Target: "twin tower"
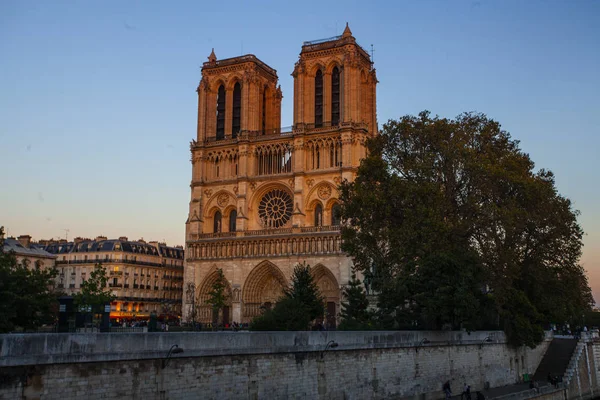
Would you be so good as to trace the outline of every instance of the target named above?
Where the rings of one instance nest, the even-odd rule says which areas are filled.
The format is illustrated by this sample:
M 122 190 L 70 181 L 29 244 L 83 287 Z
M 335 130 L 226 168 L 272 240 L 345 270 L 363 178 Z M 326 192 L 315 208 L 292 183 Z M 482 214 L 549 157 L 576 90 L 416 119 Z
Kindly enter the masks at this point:
M 186 257 L 183 318 L 187 320 L 210 322 L 210 306 L 205 302 L 218 269 L 222 269 L 229 284 L 229 303 L 221 316 L 224 322 L 247 322 L 278 300 L 283 287 L 287 286 L 295 264 L 304 261 L 311 265 L 314 277 L 327 302 L 326 324 L 335 325 L 340 303 L 340 287 L 349 281 L 351 262 L 341 250 L 338 186 L 343 179 L 353 180 L 361 159 L 365 156 L 364 140 L 377 133 L 376 106 L 376 73 L 368 53 L 358 45 L 347 25 L 342 35 L 332 38 L 304 43 L 294 70 L 294 121 L 291 127 L 281 128 L 281 92 L 276 71 L 253 55 L 218 60 L 213 51 L 202 67 L 202 78 L 198 87 L 198 114 L 197 137 L 190 145 L 192 166 L 191 198 L 186 226 Z

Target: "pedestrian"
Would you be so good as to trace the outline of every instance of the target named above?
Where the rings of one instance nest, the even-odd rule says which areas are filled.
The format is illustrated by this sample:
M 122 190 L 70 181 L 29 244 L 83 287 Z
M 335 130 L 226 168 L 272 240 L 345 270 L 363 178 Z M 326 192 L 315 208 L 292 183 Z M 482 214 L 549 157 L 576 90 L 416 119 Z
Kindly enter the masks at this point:
M 463 391 L 461 395 L 461 400 L 464 398 L 466 398 L 466 400 L 471 400 L 470 387 L 470 386 L 465 383 L 463 389 Z
M 451 389 L 450 382 L 449 380 L 445 382 L 443 386 L 443 390 L 445 394 L 445 398 L 447 399 L 451 398 L 452 394 Z
M 477 391 L 476 394 L 476 400 L 485 400 L 485 396 L 479 391 Z

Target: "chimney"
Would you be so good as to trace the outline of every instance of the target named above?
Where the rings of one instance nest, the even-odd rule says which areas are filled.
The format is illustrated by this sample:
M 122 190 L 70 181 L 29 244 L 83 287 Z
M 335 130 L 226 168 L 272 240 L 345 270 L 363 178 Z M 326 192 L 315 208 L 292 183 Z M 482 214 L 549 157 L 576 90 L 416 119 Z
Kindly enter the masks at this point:
M 81 243 L 84 239 L 81 237 L 77 237 L 75 238 L 74 239 L 74 243 L 76 244 Z
M 146 243 L 143 238 L 141 238 L 137 241 L 144 244 Z
M 108 240 L 107 239 L 107 237 L 103 236 L 97 236 L 95 240 L 98 241 Z
M 18 237 L 18 240 L 21 245 L 26 248 L 29 248 L 30 246 L 31 240 L 31 236 L 29 235 L 22 235 Z
M 57 242 L 60 244 L 66 244 L 67 242 L 67 240 L 65 239 L 61 239 Z
M 181 245 L 176 245 L 175 248 L 180 249 L 184 250 L 183 249 L 183 246 Z
M 122 241 L 128 241 L 128 237 L 124 236 L 122 236 L 117 240 Z

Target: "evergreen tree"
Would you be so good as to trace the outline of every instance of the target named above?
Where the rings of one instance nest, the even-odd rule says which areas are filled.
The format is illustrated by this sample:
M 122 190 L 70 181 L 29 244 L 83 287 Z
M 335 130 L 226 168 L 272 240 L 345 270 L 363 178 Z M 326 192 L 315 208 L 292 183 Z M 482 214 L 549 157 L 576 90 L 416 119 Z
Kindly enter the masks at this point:
M 217 278 L 212 285 L 210 290 L 208 294 L 209 296 L 207 303 L 211 305 L 212 311 L 212 317 L 213 327 L 215 330 L 219 319 L 219 314 L 226 305 L 227 305 L 228 295 L 226 292 L 227 286 L 227 282 L 224 276 L 223 270 L 219 268 L 217 271 Z
M 310 266 L 305 263 L 301 264 L 296 264 L 292 277 L 292 283 L 290 287 L 284 290 L 284 296 L 296 300 L 306 308 L 311 320 L 313 320 L 324 315 L 325 309 L 324 302 L 324 298 L 321 294 L 316 284 L 310 271 Z
M 354 269 L 351 278 L 351 279 L 343 291 L 343 297 L 346 301 L 343 301 L 340 315 L 342 320 L 339 327 L 340 330 L 366 330 L 372 328 L 371 319 L 371 314 L 368 309 L 369 303 L 361 281 L 357 279 Z
M 275 305 L 272 309 L 267 310 L 261 315 L 255 318 L 250 325 L 251 330 L 273 331 L 288 330 L 306 330 L 310 328 L 310 322 L 319 317 L 323 317 L 325 311 L 324 300 L 323 296 L 321 295 L 310 271 L 310 266 L 305 263 L 297 264 L 292 275 L 292 282 L 290 287 L 284 290 L 284 295 Z

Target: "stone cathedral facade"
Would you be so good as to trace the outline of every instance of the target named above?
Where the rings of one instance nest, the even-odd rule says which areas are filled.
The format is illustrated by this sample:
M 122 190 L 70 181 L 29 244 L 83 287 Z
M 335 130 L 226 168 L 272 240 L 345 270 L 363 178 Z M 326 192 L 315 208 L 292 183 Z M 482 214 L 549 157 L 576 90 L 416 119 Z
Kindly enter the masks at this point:
M 225 322 L 249 322 L 265 308 L 274 304 L 288 285 L 295 264 L 306 261 L 311 266 L 316 282 L 327 302 L 327 323 L 333 326 L 340 308 L 341 289 L 351 278 L 351 260 L 341 250 L 338 186 L 343 179 L 353 180 L 361 159 L 365 156 L 365 139 L 377 133 L 376 106 L 376 73 L 369 54 L 358 45 L 347 25 L 343 34 L 333 38 L 304 43 L 294 68 L 293 127 L 281 128 L 281 92 L 276 71 L 253 55 L 218 60 L 213 51 L 202 67 L 202 76 L 198 89 L 198 114 L 197 137 L 190 145 L 192 166 L 191 198 L 186 226 L 186 249 L 183 318 L 188 320 L 193 312 L 197 321 L 211 321 L 210 307 L 205 302 L 220 267 L 229 283 L 229 303 L 222 314 Z

